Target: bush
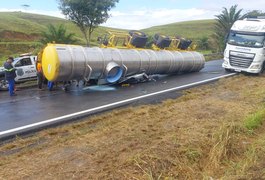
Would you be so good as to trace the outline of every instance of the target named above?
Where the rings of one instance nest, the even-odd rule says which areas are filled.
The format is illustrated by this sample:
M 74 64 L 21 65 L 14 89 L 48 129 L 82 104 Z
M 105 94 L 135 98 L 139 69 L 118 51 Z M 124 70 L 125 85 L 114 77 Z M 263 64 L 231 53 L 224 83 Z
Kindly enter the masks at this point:
M 265 109 L 262 109 L 256 112 L 257 113 L 252 114 L 246 118 L 244 122 L 244 126 L 249 130 L 253 130 L 258 128 L 258 127 L 262 125 L 265 120 Z

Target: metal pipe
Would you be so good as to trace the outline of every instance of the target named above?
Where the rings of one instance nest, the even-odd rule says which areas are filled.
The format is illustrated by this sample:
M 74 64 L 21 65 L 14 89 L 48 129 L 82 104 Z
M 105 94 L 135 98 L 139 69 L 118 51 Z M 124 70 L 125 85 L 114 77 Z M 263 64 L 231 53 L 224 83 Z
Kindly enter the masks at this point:
M 76 79 L 79 80 L 83 79 L 87 80 L 92 79 L 104 79 L 110 83 L 114 83 L 124 77 L 142 73 L 146 73 L 147 75 L 158 74 L 174 74 L 184 72 L 192 72 L 199 71 L 204 67 L 205 61 L 204 56 L 200 53 L 192 51 L 173 51 L 163 50 L 157 51 L 146 49 L 127 49 L 105 48 L 98 48 L 96 47 L 92 48 L 73 45 L 48 44 L 43 51 L 42 58 L 43 71 L 46 78 L 50 81 L 64 81 Z

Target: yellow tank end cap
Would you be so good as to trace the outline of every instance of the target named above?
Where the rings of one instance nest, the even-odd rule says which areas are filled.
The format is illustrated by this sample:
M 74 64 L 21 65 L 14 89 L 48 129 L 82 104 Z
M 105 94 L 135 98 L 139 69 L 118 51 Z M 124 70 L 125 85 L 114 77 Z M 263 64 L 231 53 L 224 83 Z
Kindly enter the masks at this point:
M 60 62 L 58 56 L 56 49 L 56 46 L 48 44 L 43 51 L 42 60 L 42 65 L 44 76 L 50 81 L 56 81 L 57 78 L 59 73 Z

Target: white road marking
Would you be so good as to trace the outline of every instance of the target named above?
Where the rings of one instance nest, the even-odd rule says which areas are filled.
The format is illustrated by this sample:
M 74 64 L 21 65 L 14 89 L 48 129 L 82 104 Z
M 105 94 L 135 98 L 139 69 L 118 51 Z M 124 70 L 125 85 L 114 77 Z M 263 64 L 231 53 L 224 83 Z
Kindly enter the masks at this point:
M 8 130 L 0 132 L 0 137 L 17 132 L 18 132 L 32 128 L 36 128 L 41 126 L 48 125 L 51 123 L 56 123 L 56 122 L 72 118 L 76 118 L 79 116 L 85 115 L 94 111 L 100 110 L 102 109 L 109 108 L 113 106 L 121 105 L 122 104 L 131 102 L 148 97 L 165 93 L 172 91 L 180 90 L 186 88 L 209 82 L 223 78 L 230 77 L 228 76 L 233 76 L 238 73 L 232 73 L 230 74 L 229 74 L 201 81 L 192 83 L 189 84 L 176 87 L 160 91 L 144 95 L 128 99 L 112 103 L 97 107 L 78 112 L 51 119 L 42 121 L 40 122 L 31 124 Z

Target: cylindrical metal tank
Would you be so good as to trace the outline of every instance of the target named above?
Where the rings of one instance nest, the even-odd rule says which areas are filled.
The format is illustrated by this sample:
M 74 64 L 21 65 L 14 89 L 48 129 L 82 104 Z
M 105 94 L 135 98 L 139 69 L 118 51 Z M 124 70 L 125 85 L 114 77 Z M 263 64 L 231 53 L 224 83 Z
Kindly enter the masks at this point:
M 145 49 L 127 49 L 105 48 L 98 48 L 96 47 L 92 48 L 73 45 L 48 44 L 43 51 L 42 56 L 42 66 L 45 77 L 50 81 L 64 81 L 76 79 L 79 80 L 83 79 L 87 80 L 94 79 L 104 79 L 109 83 L 114 83 L 124 77 L 142 73 L 146 73 L 147 75 L 158 74 L 174 74 L 182 72 L 192 72 L 199 71 L 204 67 L 205 61 L 204 56 L 198 52 L 190 51 L 173 51 L 163 50 L 157 51 Z

